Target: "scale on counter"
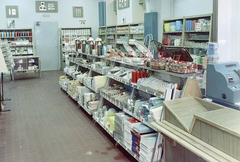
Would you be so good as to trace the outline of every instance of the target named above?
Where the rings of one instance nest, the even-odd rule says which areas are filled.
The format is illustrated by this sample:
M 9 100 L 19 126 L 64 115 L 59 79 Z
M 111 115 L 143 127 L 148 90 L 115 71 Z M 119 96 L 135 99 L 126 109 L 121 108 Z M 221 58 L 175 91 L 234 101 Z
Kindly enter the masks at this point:
M 207 97 L 212 98 L 214 102 L 221 104 L 228 107 L 234 108 L 240 110 L 240 67 L 238 62 L 229 62 L 227 63 L 212 63 L 207 65 L 206 95 Z

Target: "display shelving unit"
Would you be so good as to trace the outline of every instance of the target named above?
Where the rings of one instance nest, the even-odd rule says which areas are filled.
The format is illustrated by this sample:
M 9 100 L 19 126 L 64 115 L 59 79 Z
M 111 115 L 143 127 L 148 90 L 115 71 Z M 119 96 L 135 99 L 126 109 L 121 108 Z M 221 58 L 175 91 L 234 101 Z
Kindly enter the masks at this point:
M 102 39 L 102 42 L 106 44 L 106 26 L 101 26 L 100 28 L 99 26 L 98 37 Z
M 15 57 L 13 58 L 15 65 L 15 66 L 13 70 L 13 72 L 15 72 L 20 74 L 31 73 L 37 73 L 39 78 L 41 78 L 41 65 L 40 61 L 39 56 L 17 56 L 19 57 Z
M 62 27 L 64 28 L 60 28 L 60 54 L 61 66 L 61 70 L 63 70 L 65 66 L 65 54 L 67 53 L 76 52 L 75 45 L 75 39 L 84 36 L 88 39 L 90 37 L 92 37 L 92 28 L 90 27 L 72 27 L 68 28 L 66 27 Z M 64 38 L 67 37 L 69 41 L 69 44 L 70 48 L 66 49 L 65 48 L 65 42 Z
M 136 45 L 128 40 L 133 39 L 143 42 L 144 38 L 144 27 L 143 23 L 134 23 L 132 24 L 124 24 L 112 26 L 103 26 L 99 27 L 99 32 L 98 37 L 102 39 L 107 45 L 111 45 L 114 49 L 115 47 L 120 49 L 123 48 L 123 44 L 126 43 L 132 46 L 132 45 Z M 135 32 L 135 31 L 131 30 L 132 27 L 135 28 L 139 26 L 140 25 L 142 25 L 141 30 L 141 32 Z M 138 29 L 136 30 L 138 31 Z M 130 31 L 134 31 L 132 32 Z
M 38 56 L 34 56 L 34 49 L 33 36 L 33 32 L 32 28 L 15 28 L 11 29 L 0 29 L 0 37 L 1 41 L 8 42 L 10 46 L 10 50 L 15 64 L 13 71 L 14 75 L 38 73 L 38 77 L 41 77 L 41 75 L 40 58 Z M 22 64 L 21 61 L 19 64 L 19 60 L 22 60 Z M 33 61 L 34 59 L 34 62 L 30 62 Z
M 3 41 L 7 41 L 9 44 L 11 48 L 10 49 L 13 56 L 13 57 L 20 56 L 32 56 L 34 55 L 33 36 L 33 32 L 31 28 L 25 28 L 17 29 L 19 28 L 15 28 L 13 29 L 0 29 L 0 39 Z
M 86 54 L 84 53 L 80 53 L 81 57 L 84 57 L 90 59 L 90 62 L 95 63 L 93 62 L 101 60 L 108 61 L 110 65 L 111 69 L 116 66 L 127 67 L 129 68 L 131 66 L 135 68 L 133 69 L 143 70 L 147 70 L 152 71 L 153 75 L 155 75 L 159 77 L 169 81 L 169 82 L 174 81 L 180 85 L 180 87 L 183 87 L 187 79 L 192 77 L 195 76 L 200 75 L 199 73 L 187 74 L 181 74 L 169 72 L 167 72 L 164 70 L 157 70 L 142 66 L 134 65 L 130 63 L 120 62 L 122 61 L 117 61 L 114 59 L 107 58 L 99 56 Z M 104 88 L 105 88 L 112 84 L 125 85 L 132 87 L 133 91 L 136 89 L 138 90 L 154 96 L 157 96 L 164 99 L 164 95 L 158 91 L 152 92 L 150 92 L 142 87 L 139 87 L 135 84 L 130 83 L 120 79 L 111 75 L 105 74 L 108 78 L 105 84 Z M 131 112 L 125 107 L 121 106 L 102 94 L 100 93 L 100 98 L 98 106 L 98 109 L 104 105 L 112 105 L 108 107 L 115 107 L 129 115 L 138 120 L 149 127 L 155 130 L 157 130 L 152 126 L 144 119 L 137 116 Z M 100 119 L 92 114 L 91 113 L 87 108 L 82 105 L 79 104 L 88 114 L 93 115 L 93 120 L 97 123 L 112 137 L 113 137 L 117 144 L 121 145 L 127 151 L 138 161 L 140 161 L 140 158 L 125 146 L 123 142 L 118 139 L 114 136 L 114 132 L 112 132 L 103 124 Z M 89 70 L 89 76 L 95 76 L 94 72 L 98 74 L 96 75 L 102 75 L 99 72 L 91 68 L 91 65 L 83 65 L 74 61 L 70 61 L 72 65 L 76 65 L 80 68 L 82 68 L 86 70 Z
M 205 14 L 203 15 L 189 16 L 176 18 L 166 19 L 163 20 L 162 43 L 163 41 L 164 43 L 163 39 L 167 39 L 169 35 L 181 35 L 181 38 L 182 40 L 179 46 L 170 45 L 166 45 L 166 47 L 182 47 L 188 49 L 190 54 L 199 55 L 203 55 L 192 51 L 195 49 L 206 49 L 206 46 L 202 46 L 201 43 L 205 43 L 213 41 L 212 40 L 212 14 Z M 194 21 L 199 19 L 203 19 L 211 21 L 210 22 L 209 30 L 208 30 L 200 31 L 202 30 L 196 31 L 197 30 L 186 31 L 186 21 L 190 20 Z M 178 21 L 178 20 L 183 22 L 182 27 L 182 31 L 173 31 L 165 32 L 164 28 L 164 24 L 167 23 Z M 186 45 L 186 41 L 190 41 L 197 44 L 192 46 Z M 197 36 L 201 38 L 192 38 L 193 33 L 196 37 Z

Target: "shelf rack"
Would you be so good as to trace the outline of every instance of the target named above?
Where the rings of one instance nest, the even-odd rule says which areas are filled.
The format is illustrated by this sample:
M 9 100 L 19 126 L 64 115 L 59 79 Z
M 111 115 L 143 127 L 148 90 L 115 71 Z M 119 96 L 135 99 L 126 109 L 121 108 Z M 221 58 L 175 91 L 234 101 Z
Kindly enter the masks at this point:
M 110 67 L 112 68 L 118 64 L 124 66 L 130 66 L 135 68 L 133 69 L 142 69 L 152 71 L 152 72 L 160 75 L 167 76 L 172 79 L 173 78 L 182 78 L 181 82 L 185 82 L 189 78 L 200 75 L 200 73 L 186 74 L 180 74 L 176 73 L 168 72 L 164 70 L 158 70 L 152 69 L 148 67 L 140 66 L 129 63 L 127 63 L 113 59 L 107 58 L 100 56 L 92 55 L 84 53 L 80 53 L 78 52 L 79 55 L 88 59 L 91 59 L 93 63 L 97 60 L 95 59 L 105 60 L 109 61 L 111 63 Z M 112 104 L 127 114 L 138 120 L 147 126 L 155 130 L 157 129 L 150 125 L 150 123 L 146 122 L 145 119 L 139 117 L 135 115 L 126 108 L 121 106 L 114 102 L 110 99 L 102 94 L 100 93 L 100 98 L 98 106 L 98 109 L 104 105 L 105 101 L 105 100 Z M 104 87 L 106 87 L 110 85 L 111 81 L 118 82 L 129 86 L 133 88 L 133 92 L 135 88 L 139 90 L 155 96 L 160 96 L 158 97 L 164 98 L 165 96 L 160 93 L 156 91 L 154 92 L 150 92 L 146 89 L 139 87 L 135 84 L 130 83 L 120 79 L 120 78 L 116 77 L 112 75 L 106 75 L 108 78 L 106 82 Z M 141 160 L 139 158 L 120 141 L 116 138 L 114 136 L 114 132 L 112 132 L 106 127 L 105 127 L 103 123 L 89 111 L 86 107 L 82 105 L 78 102 L 79 105 L 90 115 L 92 115 L 93 119 L 97 123 L 112 137 L 113 137 L 117 144 L 121 145 L 126 151 L 128 151 L 137 161 Z M 70 63 L 89 70 L 89 72 L 90 77 L 93 71 L 103 75 L 102 73 L 96 70 L 91 68 L 90 64 L 85 65 L 78 63 L 75 61 L 70 61 Z M 87 87 L 92 90 L 94 90 L 90 87 Z M 183 84 L 180 86 L 183 87 Z
M 28 53 L 25 55 L 32 56 L 34 55 L 33 31 L 32 28 L 17 28 L 11 29 L 7 28 L 9 29 L 0 29 L 0 39 L 4 41 L 6 41 L 7 40 L 11 48 L 12 55 L 15 56 L 13 57 L 20 55 L 18 54 L 20 50 L 19 48 L 22 48 L 21 50 L 27 51 L 29 49 L 23 49 L 25 47 L 30 47 L 32 52 L 30 53 Z M 23 41 L 25 41 L 24 44 L 16 44 L 19 38 L 20 39 Z M 20 36 L 20 32 L 21 34 L 23 36 Z M 14 34 L 14 37 L 11 35 Z M 21 56 L 24 56 L 22 53 Z M 3 32 L 3 36 L 2 34 Z
M 163 43 L 165 38 L 166 40 L 170 34 L 171 35 L 181 34 L 182 39 L 181 42 L 180 46 L 166 45 L 166 47 L 181 47 L 189 49 L 192 48 L 206 48 L 204 47 L 194 47 L 186 46 L 184 45 L 185 41 L 190 41 L 200 43 L 212 42 L 212 14 L 206 14 L 202 15 L 199 15 L 182 17 L 166 19 L 163 20 L 163 26 L 162 37 L 162 41 Z M 186 31 L 185 28 L 187 19 L 188 20 L 197 20 L 199 19 L 203 19 L 210 20 L 210 30 L 208 31 Z M 179 22 L 179 20 L 182 21 L 182 31 L 173 31 L 165 32 L 164 29 L 164 24 L 167 23 L 174 22 L 178 20 Z M 208 38 L 200 39 L 198 39 L 190 38 L 190 34 L 204 35 L 208 35 Z M 193 54 L 196 55 L 198 54 Z
M 141 23 L 126 24 L 111 26 L 103 26 L 99 27 L 98 37 L 102 39 L 105 44 L 114 46 L 113 47 L 113 48 L 117 47 L 118 48 L 123 47 L 123 44 L 125 43 L 116 42 L 117 39 L 120 39 L 120 36 L 124 36 L 124 34 L 127 38 L 127 42 L 126 43 L 130 45 L 134 45 L 136 44 L 129 43 L 129 39 L 133 39 L 137 36 L 135 35 L 142 36 L 137 38 L 138 41 L 143 42 L 144 38 L 144 30 L 143 28 L 143 32 L 135 33 L 129 32 L 131 31 L 130 29 L 131 27 L 135 27 L 142 24 L 143 26 L 143 22 Z M 117 32 L 119 27 L 120 29 L 121 27 L 125 27 L 127 31 L 128 32 Z
M 92 27 L 63 27 L 61 28 L 60 29 L 60 54 L 61 66 L 61 70 L 63 70 L 65 66 L 65 54 L 69 52 L 69 53 L 74 52 L 76 52 L 75 45 L 75 39 L 80 37 L 83 36 L 87 37 L 87 40 L 90 37 L 92 37 Z M 65 44 L 64 37 L 68 37 L 70 44 L 71 48 L 70 51 L 66 52 L 64 46 L 65 48 Z

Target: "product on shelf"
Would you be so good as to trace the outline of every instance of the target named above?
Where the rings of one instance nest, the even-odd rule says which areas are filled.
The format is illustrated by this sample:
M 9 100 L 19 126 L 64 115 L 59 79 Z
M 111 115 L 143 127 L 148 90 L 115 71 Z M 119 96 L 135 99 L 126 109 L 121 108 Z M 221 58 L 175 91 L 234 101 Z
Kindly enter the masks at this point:
M 210 31 L 210 27 L 211 21 L 206 19 L 200 19 L 196 20 L 186 20 L 185 23 L 185 31 Z
M 143 136 L 146 136 L 152 133 L 153 132 L 155 132 L 155 131 L 141 123 L 142 124 L 134 126 L 132 130 L 131 129 L 132 139 L 132 151 L 138 155 L 138 156 L 140 155 L 141 145 L 141 138 L 142 140 Z M 157 135 L 156 133 L 154 134 Z
M 101 56 L 103 53 L 102 54 L 103 48 L 102 39 L 100 38 L 96 38 L 95 43 L 95 45 L 93 55 Z
M 66 91 L 67 91 L 68 87 L 68 81 L 71 79 L 67 78 L 64 78 L 66 79 L 61 79 L 61 83 L 60 84 L 62 88 Z
M 133 127 L 137 125 L 142 125 L 140 124 L 142 123 L 137 120 L 133 118 L 125 118 L 124 121 L 124 143 L 126 147 L 130 150 L 132 150 L 132 136 L 131 131 Z
M 155 133 L 150 133 L 152 134 L 143 135 L 141 136 L 140 147 L 140 153 L 139 151 L 140 157 L 140 161 L 149 162 L 153 161 L 152 160 L 153 155 L 155 150 L 155 146 L 157 139 L 157 134 Z
M 132 76 L 132 71 L 133 71 L 135 70 L 131 69 L 120 67 L 114 67 L 114 68 L 110 70 L 107 74 L 109 76 L 115 77 L 122 81 L 129 83 L 131 82 Z
M 127 91 L 125 87 L 118 85 L 112 85 L 112 86 L 104 88 L 100 90 L 100 94 L 109 100 L 120 108 L 121 108 L 123 103 L 125 102 L 130 98 L 131 94 L 129 91 Z
M 111 27 L 113 28 L 107 28 L 107 34 L 115 34 L 116 32 L 116 27 Z
M 88 104 L 88 110 L 89 108 L 91 112 L 96 111 L 98 107 L 99 101 L 89 101 Z
M 117 27 L 117 33 L 129 34 L 128 33 L 129 29 L 128 26 L 123 26 L 125 27 Z
M 78 96 L 77 86 L 81 86 L 80 85 L 79 81 L 75 80 L 70 80 L 72 81 L 68 81 L 68 89 L 67 92 L 71 95 L 69 96 L 73 96 L 71 97 L 76 100 L 76 99 Z
M 107 76 L 103 75 L 105 76 L 97 76 L 93 77 L 92 84 L 92 88 L 96 91 L 97 91 L 101 88 L 104 87 L 105 83 L 107 80 Z
M 167 71 L 179 73 L 185 74 L 188 73 L 196 73 L 198 69 L 198 67 L 196 63 L 190 62 L 181 62 L 173 60 L 174 61 L 166 63 L 166 67 L 165 70 Z
M 60 76 L 59 79 L 59 83 L 61 86 L 62 80 L 68 79 L 68 76 Z
M 5 64 L 6 62 L 7 69 L 11 70 L 12 69 L 13 69 L 15 65 L 12 54 L 10 50 L 10 47 L 8 43 L 7 42 L 3 42 L 1 43 L 0 41 L 0 46 L 1 52 L 4 58 Z
M 87 45 L 88 49 L 86 52 L 86 53 L 91 54 L 93 54 L 94 46 L 94 40 L 91 36 L 88 40 L 88 47 Z
M 69 67 L 65 67 L 64 70 L 65 73 L 71 75 L 71 73 L 75 72 L 76 68 L 76 66 L 67 66 Z
M 146 71 L 132 71 L 132 83 L 137 83 L 138 79 L 145 78 L 147 77 L 147 75 Z
M 148 116 L 148 121 L 149 123 L 158 121 L 162 121 L 161 120 L 163 117 L 163 108 L 161 104 L 159 105 L 158 105 L 151 107 L 150 112 L 150 114 Z
M 109 65 L 108 67 L 106 63 L 107 62 L 98 61 L 100 62 L 96 62 L 91 65 L 91 68 L 102 73 L 102 74 L 106 74 L 110 69 Z
M 84 105 L 84 95 L 85 93 L 89 93 L 92 91 L 90 89 L 84 86 L 79 86 L 78 89 L 79 98 L 78 102 L 80 105 Z
M 124 142 L 124 119 L 127 118 L 131 118 L 129 115 L 125 114 L 122 112 L 118 113 L 116 113 L 115 116 L 115 122 L 114 120 L 115 124 L 115 138 L 116 138 L 122 142 Z
M 114 109 L 116 108 L 109 108 L 108 111 L 106 106 L 104 109 L 104 105 L 102 109 L 103 110 L 99 110 L 97 111 L 102 111 L 102 118 L 99 119 L 104 123 L 105 128 L 106 128 L 112 132 L 115 130 L 115 121 L 114 123 L 115 119 L 115 114 L 118 112 Z
M 92 88 L 92 77 L 86 77 L 82 80 L 85 80 L 83 81 L 84 85 L 86 85 L 88 87 Z
M 84 78 L 88 76 L 88 72 L 84 72 L 86 73 L 83 73 L 76 75 L 76 79 L 80 82 L 83 83 L 84 82 Z
M 137 25 L 139 26 L 130 26 L 130 34 L 140 34 L 144 33 L 144 25 L 142 24 Z
M 138 83 L 137 83 L 140 88 L 140 89 L 144 89 L 143 88 L 148 90 L 148 92 L 156 92 L 156 90 L 159 94 L 159 92 L 163 95 L 164 95 L 166 90 L 168 86 L 173 86 L 173 84 L 169 83 L 154 77 L 148 77 L 150 78 L 143 79 L 139 79 Z

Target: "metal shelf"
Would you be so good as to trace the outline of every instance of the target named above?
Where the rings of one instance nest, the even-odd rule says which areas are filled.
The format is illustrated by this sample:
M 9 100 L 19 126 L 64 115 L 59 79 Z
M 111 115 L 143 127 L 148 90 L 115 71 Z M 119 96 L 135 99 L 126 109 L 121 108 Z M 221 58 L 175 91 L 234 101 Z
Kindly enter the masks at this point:
M 26 47 L 30 46 L 34 46 L 31 44 L 27 45 L 10 45 L 10 47 L 23 47 L 28 46 Z
M 120 109 L 123 110 L 123 108 L 122 108 L 118 105 L 113 102 L 108 98 L 101 94 L 99 95 L 101 96 L 108 101 Z
M 2 38 L 4 39 L 7 38 L 5 39 L 10 38 L 12 38 L 10 39 L 15 38 L 31 38 L 33 36 L 21 36 L 17 37 L 0 37 L 1 40 Z
M 18 56 L 21 55 L 19 56 L 24 55 L 33 55 L 33 53 L 28 53 L 26 54 L 11 54 L 14 56 Z
M 201 73 L 197 73 L 183 74 L 171 72 L 168 72 L 164 70 L 156 70 L 149 67 L 141 66 L 130 63 L 126 63 L 121 61 L 116 61 L 115 59 L 111 59 L 99 56 L 91 55 L 83 53 L 81 53 L 81 54 L 90 56 L 104 59 L 111 61 L 115 61 L 114 62 L 127 65 L 137 67 L 140 69 L 144 69 L 157 72 L 165 74 L 172 76 L 174 76 L 184 78 L 192 76 L 199 76 L 200 74 Z M 191 48 L 195 48 L 193 47 L 188 47 Z M 194 47 L 197 48 L 199 47 Z M 81 66 L 80 63 L 79 65 Z
M 143 35 L 145 33 L 130 33 L 128 34 L 137 35 L 141 35 L 139 34 Z
M 113 132 L 112 132 L 107 128 L 105 126 L 103 123 L 103 122 L 100 121 L 100 119 L 93 116 L 93 119 L 106 131 L 112 138 L 113 136 Z
M 185 31 L 185 33 L 209 33 L 211 31 Z
M 182 33 L 182 31 L 172 31 L 168 32 L 162 32 L 165 34 L 178 33 Z
M 208 41 L 210 39 L 194 39 L 190 38 L 189 40 L 190 40 L 203 41 Z

